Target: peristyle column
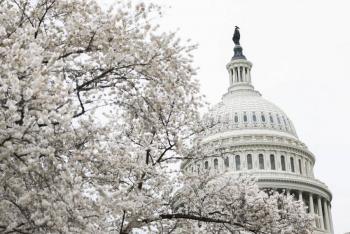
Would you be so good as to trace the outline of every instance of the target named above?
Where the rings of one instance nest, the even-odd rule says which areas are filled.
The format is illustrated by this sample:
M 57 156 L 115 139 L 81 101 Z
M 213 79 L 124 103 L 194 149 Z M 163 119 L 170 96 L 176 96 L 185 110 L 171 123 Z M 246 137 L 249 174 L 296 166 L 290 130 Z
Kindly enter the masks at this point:
M 330 230 L 330 225 L 329 218 L 328 207 L 327 200 L 324 200 L 323 206 L 324 205 L 325 221 L 325 230 Z
M 331 206 L 329 202 L 328 207 L 329 217 L 330 223 L 330 227 L 331 233 L 334 233 L 333 224 L 331 210 Z
M 318 206 L 320 218 L 321 224 L 321 229 L 325 230 L 324 229 L 324 221 L 322 207 L 321 198 L 322 197 L 318 196 Z
M 309 194 L 309 213 L 312 215 L 314 215 L 314 207 L 313 200 L 313 196 L 310 192 Z M 315 226 L 315 220 L 313 223 L 313 226 Z

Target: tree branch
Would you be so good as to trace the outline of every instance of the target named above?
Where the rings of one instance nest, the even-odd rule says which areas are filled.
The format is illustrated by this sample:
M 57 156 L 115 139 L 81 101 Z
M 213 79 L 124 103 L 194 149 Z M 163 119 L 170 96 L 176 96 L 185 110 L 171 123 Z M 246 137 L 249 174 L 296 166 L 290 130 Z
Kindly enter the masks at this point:
M 44 14 L 42 16 L 39 20 L 39 21 L 36 32 L 35 31 L 34 38 L 36 39 L 38 35 L 40 28 L 40 27 L 44 20 L 46 15 L 48 12 L 53 6 L 56 1 L 57 0 L 53 0 L 51 4 L 49 5 L 47 5 L 48 1 L 45 2 L 46 7 L 45 10 Z

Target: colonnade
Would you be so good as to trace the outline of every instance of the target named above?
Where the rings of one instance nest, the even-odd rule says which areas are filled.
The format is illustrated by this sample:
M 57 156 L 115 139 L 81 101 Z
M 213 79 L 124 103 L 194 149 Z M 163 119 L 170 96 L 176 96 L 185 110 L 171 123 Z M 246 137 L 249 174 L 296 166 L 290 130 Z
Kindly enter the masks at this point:
M 333 226 L 333 224 L 331 212 L 331 206 L 330 202 L 326 199 L 319 195 L 307 192 L 300 191 L 296 191 L 287 189 L 287 194 L 291 194 L 297 195 L 294 197 L 298 197 L 298 199 L 304 202 L 304 203 L 307 207 L 307 211 L 312 215 L 314 215 L 315 219 L 314 223 L 313 224 L 318 230 L 329 233 L 334 233 Z
M 256 152 L 254 151 L 247 151 L 234 154 L 229 154 L 223 157 L 215 157 L 209 158 L 204 161 L 200 161 L 193 163 L 189 163 L 186 168 L 187 172 L 198 173 L 207 171 L 213 173 L 228 171 L 243 171 L 256 170 L 254 171 L 286 172 L 303 175 L 309 177 L 313 177 L 312 162 L 304 157 L 299 155 L 287 153 L 288 152 L 268 151 Z
M 251 66 L 249 65 L 244 64 L 240 64 L 235 66 L 230 67 L 229 71 L 230 79 L 230 85 L 232 85 L 235 83 L 243 82 L 250 83 L 251 83 L 251 77 L 250 72 Z

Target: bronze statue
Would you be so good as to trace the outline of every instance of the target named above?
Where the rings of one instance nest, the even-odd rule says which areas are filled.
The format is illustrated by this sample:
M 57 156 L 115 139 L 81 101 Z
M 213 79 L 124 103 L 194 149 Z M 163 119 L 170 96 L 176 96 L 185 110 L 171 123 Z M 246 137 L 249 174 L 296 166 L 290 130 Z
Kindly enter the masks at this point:
M 243 49 L 240 45 L 240 36 L 239 27 L 237 26 L 235 26 L 235 30 L 232 39 L 235 45 L 234 48 L 234 56 L 232 57 L 233 61 L 235 59 L 246 59 L 246 58 L 243 54 Z
M 240 36 L 239 27 L 237 26 L 235 26 L 235 29 L 234 34 L 232 39 L 235 45 L 240 45 Z

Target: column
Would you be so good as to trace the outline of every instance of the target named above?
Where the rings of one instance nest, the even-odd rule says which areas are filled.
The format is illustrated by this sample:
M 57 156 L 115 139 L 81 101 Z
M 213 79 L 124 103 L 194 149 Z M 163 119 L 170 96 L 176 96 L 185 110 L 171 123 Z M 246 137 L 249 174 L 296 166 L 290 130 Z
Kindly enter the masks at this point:
M 323 206 L 324 205 L 325 221 L 325 230 L 331 231 L 330 230 L 330 225 L 329 218 L 328 207 L 327 200 L 324 200 Z
M 301 202 L 303 198 L 302 195 L 302 191 L 299 191 L 299 199 Z
M 314 216 L 314 209 L 313 196 L 310 192 L 309 194 L 309 213 Z M 313 223 L 313 226 L 316 226 L 315 220 Z
M 328 208 L 330 223 L 330 227 L 331 233 L 334 233 L 333 224 L 332 216 L 331 211 L 331 206 L 329 202 L 328 207 Z
M 242 171 L 246 171 L 247 169 L 247 152 L 242 152 L 241 155 L 242 153 L 241 160 L 241 169 Z
M 285 162 L 286 172 L 290 172 L 291 171 L 290 166 L 290 159 L 288 154 L 283 155 L 285 156 Z
M 245 68 L 246 67 L 242 66 L 242 81 L 245 82 L 246 80 Z
M 239 66 L 237 67 L 238 81 L 239 83 L 241 80 L 241 70 Z
M 318 205 L 319 213 L 320 217 L 321 229 L 324 230 L 324 221 L 322 207 L 321 201 L 321 197 L 319 195 L 318 198 Z
M 251 83 L 251 79 L 250 68 L 247 68 L 248 80 L 249 83 Z

